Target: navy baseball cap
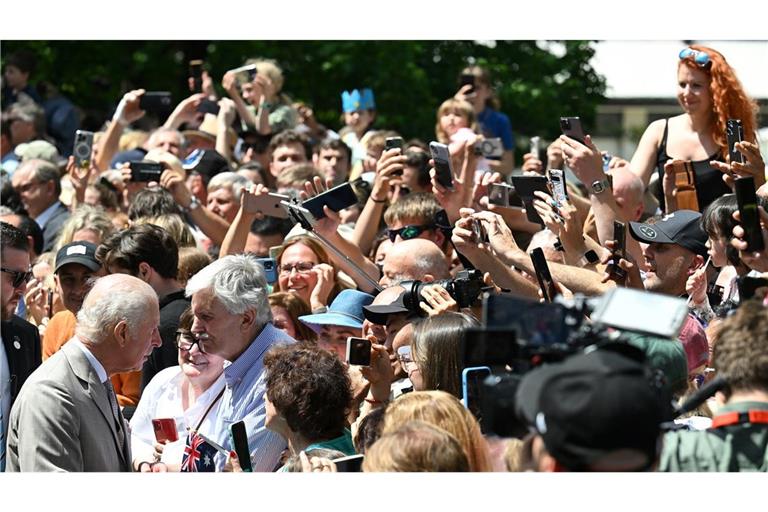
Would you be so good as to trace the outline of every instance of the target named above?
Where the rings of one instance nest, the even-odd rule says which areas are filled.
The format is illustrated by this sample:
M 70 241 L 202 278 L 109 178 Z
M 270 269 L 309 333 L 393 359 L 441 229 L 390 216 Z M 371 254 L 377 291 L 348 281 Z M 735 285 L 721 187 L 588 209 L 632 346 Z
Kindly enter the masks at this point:
M 77 263 L 86 267 L 90 270 L 95 272 L 101 267 L 101 263 L 97 259 L 95 255 L 97 247 L 93 243 L 85 241 L 77 241 L 63 246 L 58 252 L 56 256 L 54 273 L 57 273 L 62 266 L 72 263 Z
M 708 236 L 701 226 L 701 213 L 690 210 L 679 210 L 664 216 L 660 221 L 653 224 L 634 222 L 629 222 L 629 232 L 636 240 L 647 243 L 677 244 L 703 257 L 707 257 L 707 249 L 706 244 Z

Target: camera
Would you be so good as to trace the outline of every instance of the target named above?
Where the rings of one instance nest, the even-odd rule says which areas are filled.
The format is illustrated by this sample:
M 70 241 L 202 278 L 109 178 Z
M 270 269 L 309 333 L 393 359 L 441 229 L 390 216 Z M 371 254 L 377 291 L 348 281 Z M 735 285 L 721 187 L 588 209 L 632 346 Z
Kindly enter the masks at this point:
M 77 130 L 75 136 L 75 140 L 73 148 L 73 154 L 75 158 L 75 162 L 78 167 L 87 167 L 90 162 L 92 153 L 93 137 L 94 136 L 93 132 L 81 130 Z
M 459 271 L 454 279 L 449 279 L 439 280 L 427 283 L 417 280 L 403 281 L 400 285 L 405 288 L 403 299 L 403 303 L 412 315 L 423 315 L 423 310 L 419 307 L 419 303 L 425 300 L 421 297 L 421 292 L 425 286 L 434 285 L 441 285 L 457 303 L 459 308 L 464 308 L 469 307 L 476 302 L 485 287 L 483 280 L 483 274 L 480 270 L 473 269 Z
M 500 158 L 503 154 L 503 146 L 500 138 L 488 138 L 480 141 L 475 148 L 475 154 L 478 156 L 482 156 L 488 158 Z

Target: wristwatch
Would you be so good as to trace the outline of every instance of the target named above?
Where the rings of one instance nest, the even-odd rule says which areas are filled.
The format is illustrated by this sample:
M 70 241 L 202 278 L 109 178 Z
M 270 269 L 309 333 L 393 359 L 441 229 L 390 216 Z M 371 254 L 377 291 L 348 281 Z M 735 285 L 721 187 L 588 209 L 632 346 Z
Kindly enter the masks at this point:
M 591 183 L 591 190 L 593 194 L 600 194 L 606 190 L 610 189 L 611 185 L 608 179 L 604 177 L 604 179 L 595 181 Z
M 599 258 L 598 254 L 594 250 L 590 249 L 585 253 L 579 261 L 579 265 L 583 267 L 590 264 L 594 264 L 598 262 Z
M 198 199 L 195 195 L 191 195 L 190 203 L 188 207 L 181 207 L 182 211 L 186 213 L 188 213 L 200 207 L 200 203 Z

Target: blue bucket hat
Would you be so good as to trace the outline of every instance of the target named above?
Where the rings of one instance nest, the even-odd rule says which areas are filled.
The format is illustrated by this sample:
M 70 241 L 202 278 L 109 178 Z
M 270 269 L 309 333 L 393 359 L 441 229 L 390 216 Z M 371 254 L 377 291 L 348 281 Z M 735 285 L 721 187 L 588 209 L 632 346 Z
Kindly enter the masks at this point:
M 307 315 L 299 317 L 299 320 L 308 326 L 314 331 L 319 333 L 324 325 L 333 326 L 340 326 L 361 329 L 363 324 L 363 307 L 371 304 L 374 298 L 372 295 L 355 290 L 346 289 L 340 292 L 328 308 L 327 312 L 323 313 Z

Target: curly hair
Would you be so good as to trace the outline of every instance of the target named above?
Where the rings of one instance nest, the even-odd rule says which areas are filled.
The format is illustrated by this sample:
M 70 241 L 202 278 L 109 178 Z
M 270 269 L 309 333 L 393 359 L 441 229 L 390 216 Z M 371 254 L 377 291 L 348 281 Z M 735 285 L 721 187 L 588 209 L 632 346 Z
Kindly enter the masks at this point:
M 266 382 L 266 396 L 281 416 L 285 419 L 289 428 L 311 442 L 315 442 L 332 439 L 341 436 L 347 423 L 346 418 L 352 404 L 352 396 L 350 379 L 342 361 L 333 353 L 309 344 L 303 343 L 273 348 L 264 356 L 264 367 L 267 373 Z
M 490 456 L 478 422 L 457 398 L 443 391 L 415 391 L 401 396 L 387 406 L 381 435 L 383 436 L 398 429 L 407 422 L 413 420 L 421 420 L 443 429 L 456 437 L 468 458 L 471 471 L 491 471 Z
M 728 147 L 726 137 L 726 123 L 728 119 L 741 119 L 744 130 L 745 141 L 756 142 L 757 121 L 756 116 L 758 108 L 757 103 L 747 95 L 735 72 L 722 54 L 709 47 L 698 45 L 690 45 L 691 49 L 705 53 L 709 56 L 711 64 L 705 67 L 699 66 L 696 62 L 693 54 L 681 60 L 679 66 L 685 65 L 691 69 L 701 71 L 709 77 L 709 88 L 711 93 L 713 105 L 713 121 L 711 129 L 711 135 L 720 148 L 720 153 L 725 157 L 728 153 Z
M 734 314 L 723 321 L 718 338 L 713 350 L 713 363 L 718 372 L 725 375 L 731 392 L 757 390 L 768 392 L 768 309 L 762 305 L 759 299 L 751 299 L 746 301 L 738 308 Z

